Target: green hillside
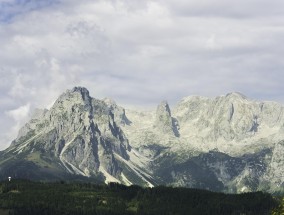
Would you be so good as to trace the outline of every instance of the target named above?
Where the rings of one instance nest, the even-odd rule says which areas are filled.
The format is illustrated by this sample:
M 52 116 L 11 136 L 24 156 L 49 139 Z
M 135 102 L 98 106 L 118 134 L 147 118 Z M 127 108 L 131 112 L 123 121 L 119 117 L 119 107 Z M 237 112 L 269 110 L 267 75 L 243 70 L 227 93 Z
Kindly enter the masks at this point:
M 202 190 L 183 188 L 157 187 L 153 188 L 143 188 L 136 186 L 127 187 L 123 185 L 112 183 L 108 185 L 100 185 L 89 183 L 68 183 L 63 181 L 55 183 L 45 183 L 20 180 L 16 180 L 11 182 L 6 181 L 0 182 L 0 214 L 10 214 L 14 215 L 21 214 L 50 214 L 55 215 L 74 214 L 113 215 L 111 214 L 122 215 L 133 215 L 137 214 L 142 215 L 156 215 L 161 214 L 165 215 L 200 214 L 204 215 L 209 214 L 255 214 L 259 215 L 264 214 L 271 214 L 274 209 L 274 214 L 278 214 L 278 202 L 269 194 L 260 192 L 235 195 L 230 194 L 216 193 Z

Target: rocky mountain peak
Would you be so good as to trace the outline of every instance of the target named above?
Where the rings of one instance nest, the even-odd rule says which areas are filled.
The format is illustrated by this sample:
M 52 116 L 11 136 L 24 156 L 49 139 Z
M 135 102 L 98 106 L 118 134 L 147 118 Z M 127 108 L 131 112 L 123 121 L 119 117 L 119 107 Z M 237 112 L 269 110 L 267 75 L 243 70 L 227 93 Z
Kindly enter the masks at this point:
M 167 101 L 162 101 L 158 106 L 156 111 L 156 115 L 155 126 L 156 127 L 161 131 L 164 133 L 176 136 L 178 136 L 178 123 L 176 119 L 172 117 L 170 108 Z
M 89 90 L 88 92 L 87 88 L 79 86 L 74 87 L 71 91 L 72 92 L 76 92 L 85 93 L 89 94 Z
M 171 126 L 171 113 L 170 108 L 167 102 L 168 101 L 163 101 L 157 106 L 156 113 L 156 123 L 160 125 Z
M 167 101 L 165 100 L 164 100 L 158 105 L 157 109 L 156 113 L 158 114 L 156 115 L 166 115 L 171 116 L 171 111 Z
M 92 115 L 93 109 L 93 104 L 92 104 L 94 100 L 89 94 L 89 92 L 86 88 L 82 87 L 75 87 L 71 90 L 68 90 L 59 96 L 59 97 L 55 102 L 53 106 L 51 107 L 50 112 L 51 115 L 60 115 L 65 112 L 67 115 L 71 114 L 70 117 L 83 111 L 84 112 L 88 112 L 89 115 Z
M 80 93 L 83 99 L 84 100 L 88 100 L 90 97 L 89 92 L 86 88 L 82 87 L 74 87 L 71 91 L 71 93 L 76 93 L 76 92 Z

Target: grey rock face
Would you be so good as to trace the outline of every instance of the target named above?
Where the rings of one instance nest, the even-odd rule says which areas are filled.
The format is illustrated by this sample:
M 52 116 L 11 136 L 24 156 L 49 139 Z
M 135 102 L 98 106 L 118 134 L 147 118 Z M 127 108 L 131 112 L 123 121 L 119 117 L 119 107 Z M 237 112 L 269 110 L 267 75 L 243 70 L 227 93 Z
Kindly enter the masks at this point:
M 173 114 L 179 122 L 181 130 L 179 131 L 182 137 L 183 134 L 191 132 L 195 134 L 199 133 L 195 142 L 202 142 L 206 141 L 211 143 L 236 142 L 235 145 L 249 141 L 254 142 L 263 138 L 273 139 L 270 135 L 278 134 L 274 137 L 279 137 L 277 141 L 281 140 L 280 130 L 284 123 L 283 108 L 281 105 L 273 102 L 259 102 L 251 100 L 240 94 L 236 93 L 229 94 L 212 99 L 195 96 L 186 98 L 181 101 L 174 110 Z M 219 148 L 224 152 L 225 148 Z
M 42 150 L 47 154 L 58 159 L 65 170 L 73 174 L 78 174 L 86 176 L 98 176 L 100 173 L 100 168 L 104 170 L 111 175 L 116 176 L 120 174 L 121 171 L 112 153 L 116 153 L 125 159 L 128 159 L 127 151 L 129 146 L 126 138 L 121 130 L 115 123 L 113 110 L 104 102 L 91 98 L 87 89 L 80 87 L 76 87 L 67 91 L 59 97 L 51 109 L 41 114 L 37 114 L 37 117 L 32 119 L 29 123 L 25 125 L 23 130 L 19 136 L 11 146 L 8 151 L 21 153 L 28 151 L 33 152 L 34 148 Z
M 179 127 L 178 122 L 176 119 L 171 116 L 171 111 L 167 101 L 162 101 L 158 106 L 156 112 L 156 119 L 155 124 L 154 126 L 159 129 L 164 133 L 167 134 L 174 135 L 177 137 L 179 136 L 179 132 L 178 131 Z
M 161 102 L 155 111 L 125 110 L 110 99 L 99 100 L 91 97 L 87 89 L 80 87 L 76 87 L 62 94 L 56 101 L 50 110 L 36 110 L 31 119 L 19 132 L 18 136 L 13 142 L 10 147 L 1 153 L 0 164 L 0 177 L 7 177 L 7 174 L 22 175 L 28 175 L 32 178 L 43 179 L 82 177 L 86 180 L 98 180 L 106 183 L 112 181 L 127 184 L 139 184 L 145 186 L 153 186 L 157 184 L 164 184 L 176 186 L 183 186 L 229 192 L 244 192 L 260 190 L 275 192 L 284 189 L 284 154 L 284 107 L 274 102 L 260 102 L 252 100 L 239 93 L 232 93 L 214 98 L 195 96 L 184 98 L 175 108 L 171 109 L 166 101 Z M 23 163 L 23 168 L 16 168 L 19 163 Z
M 268 165 L 268 168 L 266 174 L 264 175 L 264 179 L 267 185 L 268 183 L 269 185 L 270 191 L 276 191 L 279 189 L 283 189 L 284 187 L 284 173 L 283 169 L 284 165 L 284 141 L 283 141 L 276 143 L 273 149 L 271 159 Z

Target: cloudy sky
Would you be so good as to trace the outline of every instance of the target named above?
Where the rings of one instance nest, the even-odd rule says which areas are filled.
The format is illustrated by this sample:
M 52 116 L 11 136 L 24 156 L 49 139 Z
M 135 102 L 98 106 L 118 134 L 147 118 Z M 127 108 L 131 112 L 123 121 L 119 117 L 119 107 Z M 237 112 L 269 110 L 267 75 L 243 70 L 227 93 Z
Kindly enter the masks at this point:
M 94 98 L 111 97 L 123 106 L 155 107 L 160 101 L 166 99 L 172 106 L 183 97 L 190 95 L 216 96 L 235 91 L 239 91 L 251 98 L 262 100 L 273 100 L 284 103 L 284 0 L 241 0 L 237 1 L 223 0 L 121 0 L 0 0 L 0 146 L 3 150 L 17 134 L 18 129 L 26 120 L 35 107 L 50 107 L 57 97 L 65 90 L 79 85 L 87 87 Z

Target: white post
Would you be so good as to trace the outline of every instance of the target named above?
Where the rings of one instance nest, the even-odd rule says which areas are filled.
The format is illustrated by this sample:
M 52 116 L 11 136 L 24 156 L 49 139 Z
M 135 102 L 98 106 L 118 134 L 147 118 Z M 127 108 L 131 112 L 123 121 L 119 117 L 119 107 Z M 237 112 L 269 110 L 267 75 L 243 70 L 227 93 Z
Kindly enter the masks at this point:
M 8 177 L 9 183 L 11 181 L 11 177 Z

